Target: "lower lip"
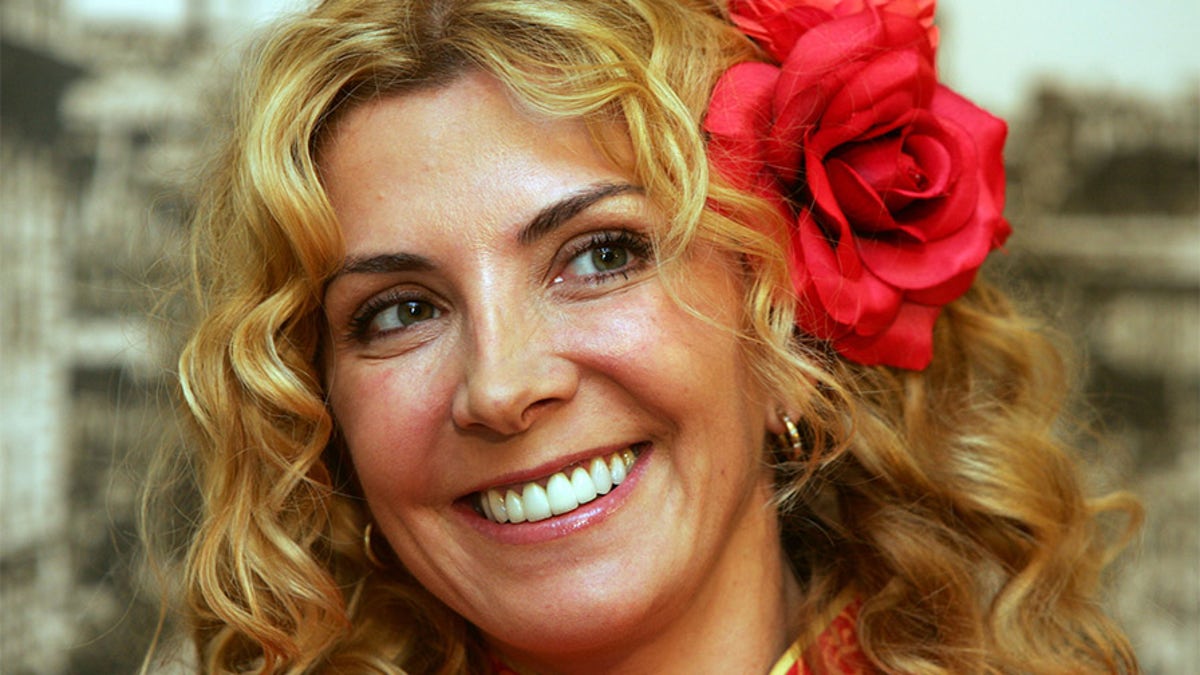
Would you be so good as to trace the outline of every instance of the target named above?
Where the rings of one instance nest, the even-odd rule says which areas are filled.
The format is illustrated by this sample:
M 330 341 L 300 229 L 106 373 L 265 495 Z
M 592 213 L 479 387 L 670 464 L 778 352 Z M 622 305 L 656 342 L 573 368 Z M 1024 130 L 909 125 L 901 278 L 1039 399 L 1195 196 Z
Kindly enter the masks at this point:
M 600 524 L 619 511 L 636 487 L 653 453 L 653 445 L 642 451 L 629 474 L 621 484 L 608 493 L 568 513 L 532 523 L 506 524 L 496 523 L 477 513 L 472 506 L 462 502 L 458 506 L 461 515 L 475 529 L 486 536 L 506 544 L 521 545 L 535 544 L 557 539 Z

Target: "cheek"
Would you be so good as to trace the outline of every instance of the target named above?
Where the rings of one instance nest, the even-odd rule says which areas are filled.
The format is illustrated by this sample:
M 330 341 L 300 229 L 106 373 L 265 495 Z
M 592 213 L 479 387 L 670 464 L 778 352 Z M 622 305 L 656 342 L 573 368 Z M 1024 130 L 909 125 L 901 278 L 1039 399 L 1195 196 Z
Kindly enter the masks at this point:
M 724 413 L 740 414 L 750 391 L 748 372 L 732 325 L 737 300 L 730 287 L 714 283 L 701 294 L 684 299 L 701 311 L 712 316 L 711 322 L 693 315 L 665 293 L 631 294 L 629 300 L 603 319 L 593 318 L 579 324 L 586 329 L 577 331 L 577 354 L 585 354 L 594 370 L 609 376 L 647 407 L 662 407 L 658 412 L 673 417 L 696 408 L 719 406 Z
M 421 486 L 429 483 L 423 479 L 436 473 L 432 464 L 437 458 L 438 420 L 448 417 L 449 395 L 440 390 L 434 373 L 422 368 L 401 368 L 399 362 L 350 363 L 340 368 L 330 394 L 334 417 L 345 440 L 356 472 L 368 496 L 382 487 L 410 494 L 419 494 Z
M 648 352 L 668 354 L 674 360 L 694 360 L 723 357 L 725 361 L 734 350 L 734 328 L 739 321 L 742 298 L 736 265 L 714 250 L 690 251 L 681 278 L 675 278 L 674 290 L 678 297 L 669 292 L 666 279 L 652 279 L 605 302 L 601 310 L 580 312 L 569 331 L 573 345 L 592 354 L 617 359 L 638 357 Z M 685 307 L 690 307 L 708 319 L 698 317 Z

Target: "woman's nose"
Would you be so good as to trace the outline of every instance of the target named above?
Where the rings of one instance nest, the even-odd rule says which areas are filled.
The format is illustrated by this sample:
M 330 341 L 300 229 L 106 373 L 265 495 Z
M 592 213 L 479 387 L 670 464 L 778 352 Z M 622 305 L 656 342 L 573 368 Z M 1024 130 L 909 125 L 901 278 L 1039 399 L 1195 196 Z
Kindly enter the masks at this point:
M 579 378 L 575 363 L 555 348 L 552 328 L 544 317 L 533 316 L 536 312 L 514 312 L 494 310 L 483 313 L 473 321 L 464 344 L 465 370 L 452 404 L 452 415 L 455 425 L 464 430 L 488 431 L 507 436 L 522 433 L 560 404 L 570 400 L 575 394 Z

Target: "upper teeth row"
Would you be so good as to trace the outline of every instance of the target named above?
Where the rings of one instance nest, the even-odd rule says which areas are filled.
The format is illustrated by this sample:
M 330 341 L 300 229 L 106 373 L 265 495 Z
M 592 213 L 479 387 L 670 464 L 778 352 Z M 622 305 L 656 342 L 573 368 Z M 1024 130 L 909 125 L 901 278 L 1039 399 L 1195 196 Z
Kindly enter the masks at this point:
M 514 487 L 503 491 L 492 489 L 480 494 L 479 504 L 485 516 L 494 522 L 507 523 L 535 522 L 557 515 L 565 514 L 609 491 L 624 480 L 636 459 L 636 455 L 630 448 L 612 454 L 608 458 L 596 457 L 585 467 L 581 465 L 571 470 L 569 476 L 565 471 L 553 474 L 547 481 L 545 488 L 537 482 L 526 483 L 519 493 Z

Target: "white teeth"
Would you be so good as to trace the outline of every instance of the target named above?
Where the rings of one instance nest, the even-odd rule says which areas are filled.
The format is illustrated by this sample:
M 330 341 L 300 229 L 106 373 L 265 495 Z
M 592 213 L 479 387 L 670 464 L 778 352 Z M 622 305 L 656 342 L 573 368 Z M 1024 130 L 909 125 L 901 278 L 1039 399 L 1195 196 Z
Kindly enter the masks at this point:
M 594 500 L 597 496 L 597 490 L 588 472 L 581 467 L 576 467 L 572 473 L 570 483 L 574 493 L 574 497 L 578 506 Z
M 618 455 L 614 455 L 609 462 L 610 471 L 612 484 L 615 486 L 620 484 L 626 476 L 627 466 L 624 458 Z
M 511 489 L 505 494 L 504 501 L 508 516 L 508 522 L 516 523 L 525 522 L 526 518 L 521 498 Z
M 522 496 L 522 501 L 524 508 L 524 515 L 529 522 L 535 522 L 549 518 L 552 514 L 546 491 L 539 484 L 531 482 L 526 484 Z
M 546 490 L 550 508 L 553 515 L 560 515 L 578 508 L 579 503 L 575 496 L 574 490 L 571 481 L 562 473 L 556 473 L 549 479 Z
M 609 492 L 626 478 L 638 456 L 629 448 L 609 455 L 606 459 L 598 456 L 585 466 L 574 467 L 569 476 L 564 472 L 557 473 L 548 478 L 545 489 L 537 482 L 526 483 L 520 494 L 514 489 L 508 489 L 503 495 L 495 488 L 480 494 L 479 508 L 490 521 L 502 523 L 536 522 L 550 517 L 567 513 Z
M 593 459 L 589 468 L 589 474 L 595 487 L 595 491 L 601 495 L 606 494 L 613 488 L 611 473 L 605 460 L 598 457 Z
M 505 500 L 494 490 L 490 490 L 487 495 L 490 509 L 493 515 L 493 520 L 502 523 L 508 521 Z

